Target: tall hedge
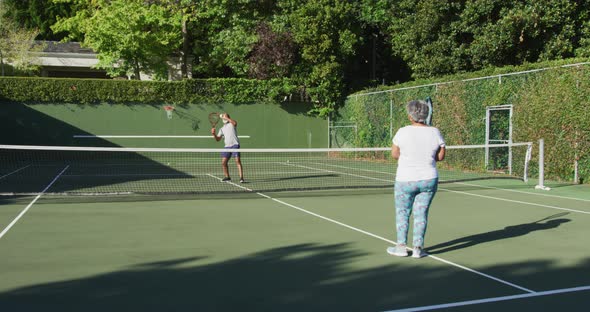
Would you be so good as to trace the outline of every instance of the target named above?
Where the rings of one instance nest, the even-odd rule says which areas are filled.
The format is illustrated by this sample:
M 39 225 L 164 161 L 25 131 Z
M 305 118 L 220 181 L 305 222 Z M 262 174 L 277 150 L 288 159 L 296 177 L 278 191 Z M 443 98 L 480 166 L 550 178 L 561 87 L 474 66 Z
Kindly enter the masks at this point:
M 245 79 L 193 79 L 174 82 L 119 80 L 82 79 L 70 79 L 7 77 L 0 77 L 0 100 L 19 102 L 27 102 L 78 103 L 82 104 L 113 103 L 173 104 L 178 105 L 193 103 L 215 103 L 219 102 L 234 103 L 245 103 L 271 101 L 282 101 L 287 97 L 298 96 L 298 88 L 288 79 L 257 80 Z
M 434 104 L 434 125 L 440 129 L 449 145 L 481 144 L 485 143 L 485 119 L 487 106 L 513 105 L 513 142 L 531 141 L 536 143 L 542 137 L 545 141 L 545 172 L 547 178 L 572 181 L 574 174 L 574 160 L 578 161 L 579 179 L 588 183 L 590 176 L 590 65 L 584 64 L 575 66 L 561 67 L 513 75 L 496 76 L 483 79 L 459 80 L 446 83 L 438 83 L 414 87 L 400 87 L 386 91 L 362 93 L 349 96 L 345 104 L 332 119 L 338 121 L 353 121 L 357 126 L 357 134 L 348 136 L 355 146 L 391 146 L 391 134 L 403 126 L 409 124 L 405 110 L 405 104 L 411 100 L 432 97 Z M 377 112 L 378 120 L 369 112 Z M 393 129 L 385 131 L 388 126 Z M 537 149 L 533 149 L 535 157 Z M 390 115 L 390 105 L 393 109 Z

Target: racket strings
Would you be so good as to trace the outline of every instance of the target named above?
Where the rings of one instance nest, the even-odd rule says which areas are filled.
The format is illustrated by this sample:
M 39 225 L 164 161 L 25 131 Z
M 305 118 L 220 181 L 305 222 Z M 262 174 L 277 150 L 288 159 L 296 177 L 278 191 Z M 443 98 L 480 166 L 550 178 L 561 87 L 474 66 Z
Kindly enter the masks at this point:
M 218 123 L 220 119 L 219 113 L 213 112 L 214 113 L 210 113 L 208 117 L 210 124 L 211 122 L 212 127 L 215 127 Z

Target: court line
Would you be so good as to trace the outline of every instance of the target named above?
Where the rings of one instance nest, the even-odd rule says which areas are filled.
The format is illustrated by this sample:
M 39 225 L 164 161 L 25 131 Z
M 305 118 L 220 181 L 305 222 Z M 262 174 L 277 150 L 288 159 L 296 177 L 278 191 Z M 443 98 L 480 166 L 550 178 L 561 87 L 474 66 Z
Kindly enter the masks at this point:
M 335 173 L 343 175 L 347 175 L 350 176 L 363 178 L 373 180 L 385 182 L 389 182 L 393 183 L 394 182 L 390 180 L 377 178 L 359 175 L 348 173 L 336 171 L 329 170 L 320 168 L 316 168 L 300 165 L 292 164 L 288 163 L 284 163 L 284 165 L 288 166 L 299 167 L 301 168 L 314 170 L 326 172 L 331 173 Z
M 590 214 L 590 211 L 585 211 L 566 208 L 555 206 L 540 204 L 522 201 L 508 199 L 490 196 L 471 193 L 461 191 L 451 190 L 443 188 L 439 188 L 439 190 L 455 193 L 471 196 L 492 199 L 509 202 L 522 204 L 527 205 L 537 206 L 547 208 L 567 211 L 580 213 L 585 214 Z
M 176 176 L 183 177 L 190 176 L 194 177 L 203 176 L 212 176 L 212 174 L 200 172 L 186 172 L 184 173 L 155 173 L 133 174 L 131 173 L 125 174 L 64 174 L 63 177 L 128 177 L 135 177 L 166 176 Z M 302 171 L 284 172 L 257 171 L 257 174 L 272 175 L 297 174 L 318 174 L 317 170 L 315 171 Z
M 333 167 L 345 169 L 353 169 L 359 171 L 371 172 L 378 173 L 382 174 L 387 175 L 395 176 L 395 173 L 391 172 L 385 172 L 378 170 L 374 170 L 357 168 L 353 168 L 345 166 L 339 165 L 327 164 L 315 163 L 315 162 L 311 164 L 320 165 L 324 165 L 328 167 Z
M 582 286 L 580 287 L 568 288 L 545 291 L 542 291 L 534 293 L 514 295 L 482 299 L 465 301 L 452 303 L 434 305 L 418 307 L 400 309 L 385 311 L 388 312 L 406 312 L 425 311 L 438 309 L 455 307 L 488 303 L 513 300 L 519 299 L 552 295 L 566 293 L 577 292 L 582 291 L 586 291 L 590 290 L 590 286 Z
M 32 165 L 27 165 L 27 166 L 20 168 L 14 171 L 4 175 L 0 177 L 0 179 L 2 179 L 13 174 L 18 172 L 31 166 Z
M 181 139 L 205 138 L 209 139 L 213 137 L 210 135 L 207 136 L 197 135 L 144 135 L 72 135 L 73 138 L 102 138 L 142 138 L 140 139 L 147 138 L 183 138 Z M 251 136 L 247 135 L 239 135 L 238 138 L 251 138 Z
M 452 182 L 451 180 L 451 183 L 464 185 L 477 187 L 482 188 L 501 190 L 506 191 L 532 195 L 550 197 L 579 201 L 581 201 L 590 202 L 590 199 L 586 199 L 570 197 L 550 194 L 542 193 L 536 193 L 510 189 L 497 187 L 479 185 L 475 184 L 460 182 Z
M 389 243 L 395 245 L 398 243 L 367 231 L 352 226 L 344 223 L 321 215 L 283 201 L 259 192 L 255 193 L 260 196 L 305 213 L 341 226 L 366 235 Z M 456 267 L 487 278 L 495 281 L 529 293 L 535 293 L 535 291 L 526 288 L 478 271 L 461 265 L 432 255 L 428 255 L 426 256 L 436 260 Z M 253 192 L 253 190 L 238 184 L 231 182 L 225 182 L 248 191 Z M 208 175 L 220 181 L 221 179 L 212 175 Z
M 69 165 L 67 165 L 48 185 L 44 188 L 42 192 L 38 194 L 14 220 L 1 232 L 0 233 L 0 239 L 16 224 L 19 220 L 33 205 L 57 180 L 69 167 Z
M 541 193 L 536 193 L 510 189 L 497 187 L 487 186 L 469 183 L 448 181 L 449 182 L 455 184 L 470 186 L 476 187 L 484 189 L 492 189 L 505 191 L 510 192 L 520 193 L 530 195 L 550 197 L 578 201 L 590 202 L 590 199 L 584 199 L 557 195 Z M 391 172 L 385 172 L 377 170 L 361 169 L 355 169 L 356 170 L 378 173 L 388 175 L 396 175 Z M 333 165 L 327 164 L 326 166 L 341 168 L 346 169 L 354 169 L 354 168 L 338 165 Z M 319 164 L 318 162 L 313 164 Z M 445 181 L 444 179 L 440 181 Z
M 465 195 L 485 198 L 492 199 L 509 202 L 517 203 L 527 205 L 537 206 L 547 208 L 567 211 L 585 214 L 590 214 L 590 211 L 576 210 L 577 209 L 566 208 L 555 206 L 540 204 L 529 202 L 508 199 L 497 197 L 483 195 L 466 192 L 461 191 L 457 191 L 439 187 L 439 190 L 457 193 Z M 326 171 L 334 173 L 338 173 L 348 175 L 375 180 L 379 180 L 393 183 L 396 181 L 390 180 L 380 179 L 358 175 L 344 173 L 336 171 L 332 171 L 320 168 L 315 168 L 317 170 Z M 310 169 L 315 169 L 310 167 L 304 167 Z M 356 169 L 354 168 L 348 168 L 351 169 Z

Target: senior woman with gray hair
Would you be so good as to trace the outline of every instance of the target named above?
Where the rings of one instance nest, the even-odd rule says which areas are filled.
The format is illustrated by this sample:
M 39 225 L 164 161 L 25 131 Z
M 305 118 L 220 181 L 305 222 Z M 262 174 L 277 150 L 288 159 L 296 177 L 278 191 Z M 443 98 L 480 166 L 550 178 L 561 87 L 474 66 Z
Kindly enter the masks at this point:
M 409 225 L 410 214 L 414 213 L 413 236 L 413 248 L 412 257 L 419 258 L 427 255 L 424 251 L 424 237 L 426 231 L 429 207 L 437 190 L 438 178 L 438 172 L 435 163 L 444 159 L 445 153 L 445 142 L 440 132 L 437 128 L 426 125 L 429 114 L 429 106 L 423 101 L 412 101 L 407 104 L 406 108 L 411 125 L 400 128 L 394 136 L 391 153 L 393 158 L 398 160 L 394 191 L 395 195 L 397 242 L 397 246 L 387 248 L 387 253 L 398 256 L 408 256 L 407 240 Z

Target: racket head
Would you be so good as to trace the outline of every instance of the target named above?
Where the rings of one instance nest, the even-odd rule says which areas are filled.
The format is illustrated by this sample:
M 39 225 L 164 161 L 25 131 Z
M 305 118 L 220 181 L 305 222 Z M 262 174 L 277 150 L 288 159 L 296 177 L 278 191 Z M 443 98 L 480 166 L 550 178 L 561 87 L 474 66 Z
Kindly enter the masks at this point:
M 208 115 L 208 119 L 211 124 L 211 125 L 214 129 L 219 122 L 220 120 L 220 114 L 217 112 L 213 112 Z
M 428 106 L 429 110 L 428 116 L 426 122 L 427 125 L 430 126 L 432 125 L 433 111 L 433 104 L 431 98 L 432 97 L 427 97 L 425 101 Z

